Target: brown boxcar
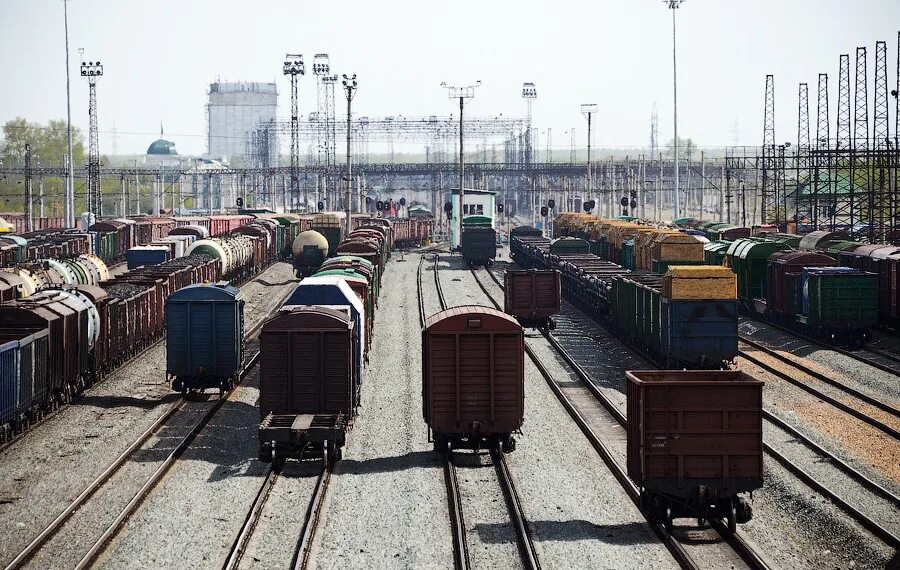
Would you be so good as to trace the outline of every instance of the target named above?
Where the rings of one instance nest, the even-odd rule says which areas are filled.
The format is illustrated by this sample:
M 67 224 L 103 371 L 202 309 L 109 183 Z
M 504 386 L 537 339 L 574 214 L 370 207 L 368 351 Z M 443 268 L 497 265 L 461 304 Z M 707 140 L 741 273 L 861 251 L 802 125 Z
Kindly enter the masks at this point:
M 423 410 L 424 418 L 433 435 L 435 450 L 442 453 L 453 447 L 485 448 L 512 452 L 515 448 L 515 441 L 511 434 L 521 427 L 524 417 L 524 335 L 522 327 L 510 316 L 494 309 L 481 306 L 459 306 L 437 313 L 427 319 L 422 334 L 423 352 Z
M 528 270 L 506 271 L 504 278 L 504 308 L 505 312 L 515 317 L 522 326 L 534 327 L 544 329 L 551 329 L 556 328 L 551 317 L 561 311 L 561 281 L 560 272 L 556 270 L 542 270 L 530 269 Z
M 355 330 L 349 312 L 331 308 L 304 305 L 284 307 L 264 324 L 260 338 L 260 395 L 259 458 L 263 461 L 274 461 L 277 466 L 287 457 L 302 458 L 306 452 L 323 452 L 330 463 L 340 459 L 346 428 L 356 411 L 358 399 L 354 345 Z
M 763 383 L 740 371 L 655 371 L 627 371 L 627 467 L 629 476 L 641 490 L 641 504 L 653 519 L 671 528 L 673 518 L 688 516 L 702 518 L 726 518 L 733 531 L 737 523 L 748 522 L 752 516 L 752 508 L 739 494 L 753 491 L 763 485 L 762 400 Z

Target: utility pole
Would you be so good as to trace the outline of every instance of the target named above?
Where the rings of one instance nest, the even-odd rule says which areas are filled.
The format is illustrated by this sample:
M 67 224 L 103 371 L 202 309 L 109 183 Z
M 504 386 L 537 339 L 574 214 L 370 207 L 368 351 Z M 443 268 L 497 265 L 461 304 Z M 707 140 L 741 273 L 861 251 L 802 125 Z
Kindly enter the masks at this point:
M 26 143 L 25 148 L 25 211 L 27 226 L 27 230 L 30 232 L 34 231 L 33 207 L 32 186 L 32 179 L 31 148 L 30 144 Z
M 352 175 L 351 144 L 351 104 L 357 89 L 356 73 L 349 77 L 344 73 L 342 83 L 345 91 L 347 102 L 347 129 L 346 142 L 347 154 L 346 158 L 347 164 L 345 209 L 346 207 L 346 220 L 347 226 L 346 231 L 348 235 L 352 231 L 351 214 L 352 216 L 351 199 Z
M 67 151 L 68 155 L 67 166 L 65 209 L 66 226 L 70 227 L 75 227 L 74 177 L 72 132 L 71 109 L 70 82 L 69 45 L 68 36 L 67 13 L 67 0 L 63 0 L 64 8 L 65 40 L 66 64 L 66 89 L 67 111 Z
M 465 100 L 474 98 L 476 88 L 482 84 L 480 80 L 473 85 L 459 87 L 449 86 L 444 82 L 440 83 L 442 87 L 446 88 L 450 99 L 458 99 L 460 112 L 459 123 L 459 204 L 458 219 L 456 223 L 458 230 L 457 240 L 461 242 L 464 195 L 464 144 L 463 115 Z
M 673 44 L 673 105 L 674 127 L 674 166 L 675 170 L 674 183 L 674 219 L 678 219 L 680 215 L 679 163 L 678 136 L 677 105 L 677 76 L 676 25 L 675 12 L 680 6 L 684 0 L 664 0 L 668 7 L 672 12 Z
M 591 134 L 592 114 L 597 111 L 597 104 L 581 104 L 581 113 L 586 116 L 587 120 L 587 195 L 586 200 L 583 199 L 582 203 L 592 200 L 592 176 L 591 153 Z

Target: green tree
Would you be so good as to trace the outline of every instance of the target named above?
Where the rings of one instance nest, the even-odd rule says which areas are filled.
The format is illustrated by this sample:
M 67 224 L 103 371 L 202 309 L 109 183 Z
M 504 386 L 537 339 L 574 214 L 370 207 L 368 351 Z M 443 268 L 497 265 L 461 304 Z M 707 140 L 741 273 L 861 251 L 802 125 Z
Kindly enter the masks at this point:
M 20 164 L 24 162 L 26 144 L 31 144 L 32 157 L 39 157 L 41 163 L 46 165 L 62 163 L 63 156 L 67 153 L 67 129 L 65 120 L 51 120 L 46 126 L 38 123 L 31 123 L 20 117 L 9 121 L 2 126 L 3 138 L 0 142 L 0 157 L 6 165 Z M 73 127 L 73 145 L 74 165 L 82 165 L 85 160 L 85 149 L 83 136 L 79 130 Z

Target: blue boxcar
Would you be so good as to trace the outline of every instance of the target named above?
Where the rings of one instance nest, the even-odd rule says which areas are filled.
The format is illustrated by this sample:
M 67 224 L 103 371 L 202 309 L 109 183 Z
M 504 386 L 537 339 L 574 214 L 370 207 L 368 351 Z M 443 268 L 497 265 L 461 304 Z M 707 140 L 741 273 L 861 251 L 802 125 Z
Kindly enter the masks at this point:
M 127 250 L 126 254 L 127 266 L 129 270 L 142 266 L 148 266 L 157 265 L 169 260 L 171 255 L 171 251 L 168 247 L 160 246 L 139 246 Z
M 365 368 L 365 347 L 366 315 L 363 303 L 350 287 L 342 278 L 333 276 L 319 277 L 304 278 L 285 302 L 283 306 L 303 305 L 349 306 L 354 324 L 354 330 L 358 332 L 354 341 L 357 354 L 356 359 L 358 370 L 358 377 L 360 383 L 364 380 Z
M 18 395 L 17 385 L 20 377 L 20 353 L 18 340 L 11 340 L 7 341 L 0 341 L 0 426 L 6 425 L 16 416 Z
M 167 374 L 171 376 L 173 389 L 182 393 L 209 388 L 230 389 L 243 363 L 244 305 L 239 289 L 223 283 L 192 285 L 181 289 L 170 295 L 166 303 L 167 357 Z
M 719 368 L 736 358 L 738 350 L 738 303 L 736 299 L 720 300 L 679 300 L 660 297 L 660 337 L 662 356 L 668 366 L 686 366 L 690 368 Z

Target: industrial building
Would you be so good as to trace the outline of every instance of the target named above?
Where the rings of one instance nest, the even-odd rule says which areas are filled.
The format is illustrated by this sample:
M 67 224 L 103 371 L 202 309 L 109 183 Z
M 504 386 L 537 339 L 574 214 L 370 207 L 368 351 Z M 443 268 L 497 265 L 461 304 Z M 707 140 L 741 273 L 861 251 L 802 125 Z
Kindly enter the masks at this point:
M 265 144 L 259 145 L 260 125 L 275 121 L 277 106 L 277 88 L 275 83 L 251 82 L 216 82 L 210 84 L 208 95 L 208 156 L 234 165 L 248 163 L 252 161 L 273 166 L 277 165 L 277 143 L 275 136 L 265 137 Z M 262 156 L 250 156 L 258 152 L 258 148 L 268 149 Z

